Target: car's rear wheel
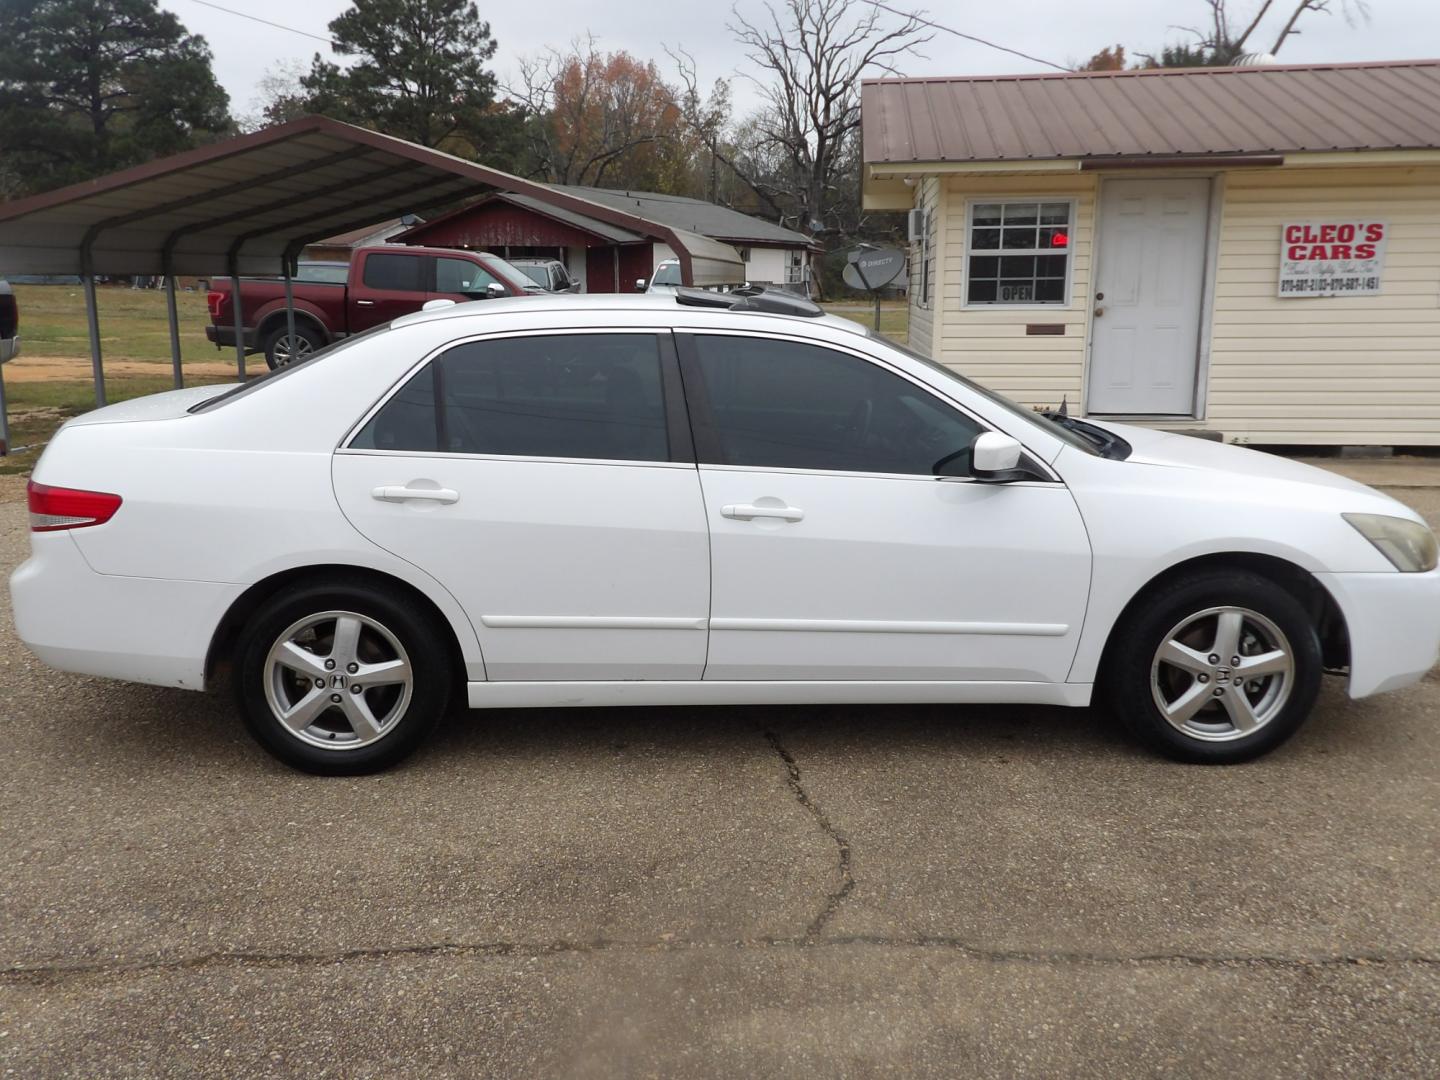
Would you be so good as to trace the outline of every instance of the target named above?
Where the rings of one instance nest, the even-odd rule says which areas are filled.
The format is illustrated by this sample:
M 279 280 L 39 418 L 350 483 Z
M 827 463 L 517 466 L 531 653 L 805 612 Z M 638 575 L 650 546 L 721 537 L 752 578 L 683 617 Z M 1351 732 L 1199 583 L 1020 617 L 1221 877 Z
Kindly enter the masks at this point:
M 287 325 L 282 323 L 267 334 L 263 350 L 267 364 L 270 369 L 305 361 L 323 346 L 323 338 L 316 329 L 298 321 L 293 342 L 289 334 Z
M 1131 616 L 1118 629 L 1102 675 L 1102 693 L 1130 732 L 1142 742 L 1179 761 L 1214 764 L 1236 763 L 1264 754 L 1289 738 L 1307 718 L 1318 694 L 1323 658 L 1317 633 L 1304 606 L 1289 591 L 1250 571 L 1204 571 L 1173 580 L 1142 599 Z
M 446 709 L 451 681 L 449 653 L 426 612 L 400 590 L 335 582 L 318 584 L 279 594 L 257 611 L 240 636 L 236 686 L 246 725 L 257 740 L 277 758 L 297 768 L 320 774 L 358 774 L 386 769 L 411 754 Z

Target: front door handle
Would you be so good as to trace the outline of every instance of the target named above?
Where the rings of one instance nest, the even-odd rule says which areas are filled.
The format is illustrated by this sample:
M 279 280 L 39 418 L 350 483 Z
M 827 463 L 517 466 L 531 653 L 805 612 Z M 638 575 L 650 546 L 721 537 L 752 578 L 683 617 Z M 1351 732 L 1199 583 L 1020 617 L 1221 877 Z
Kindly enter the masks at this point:
M 375 306 L 375 300 L 357 299 L 355 302 L 357 306 L 370 307 Z
M 433 501 L 445 504 L 453 504 L 459 501 L 459 493 L 453 489 L 441 488 L 417 488 L 400 485 L 386 485 L 373 488 L 372 496 L 376 500 L 390 502 L 401 502 L 413 500 Z
M 762 506 L 747 504 L 728 504 L 721 507 L 721 513 L 723 517 L 740 520 L 748 520 L 756 518 L 772 518 L 792 522 L 802 521 L 806 513 L 802 509 L 788 506 Z

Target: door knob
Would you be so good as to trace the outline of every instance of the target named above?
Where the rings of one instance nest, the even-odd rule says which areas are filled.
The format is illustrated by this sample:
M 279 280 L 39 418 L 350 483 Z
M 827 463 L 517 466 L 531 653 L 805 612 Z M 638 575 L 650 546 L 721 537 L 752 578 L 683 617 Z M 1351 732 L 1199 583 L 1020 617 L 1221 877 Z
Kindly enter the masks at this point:
M 1097 305 L 1094 309 L 1094 315 L 1097 317 L 1103 316 L 1105 308 Z

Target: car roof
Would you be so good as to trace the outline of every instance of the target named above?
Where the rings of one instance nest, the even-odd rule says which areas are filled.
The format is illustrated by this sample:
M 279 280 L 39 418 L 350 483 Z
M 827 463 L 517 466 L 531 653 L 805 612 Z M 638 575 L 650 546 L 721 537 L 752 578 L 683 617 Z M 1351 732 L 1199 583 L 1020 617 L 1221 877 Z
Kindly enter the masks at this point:
M 559 260 L 552 257 L 522 256 L 506 259 L 513 265 L 536 264 L 551 264 L 562 265 Z
M 683 303 L 673 294 L 561 294 L 498 298 L 457 303 L 449 307 L 409 314 L 395 320 L 389 325 L 399 328 L 449 320 L 476 320 L 499 314 L 541 314 L 549 312 L 654 312 L 661 320 L 678 326 L 693 325 L 697 318 L 714 319 L 722 326 L 725 319 L 741 317 L 779 320 L 776 328 L 821 327 L 845 331 L 863 337 L 868 335 L 867 329 L 858 323 L 830 314 L 814 317 L 754 311 L 735 312 L 723 307 L 701 307 Z

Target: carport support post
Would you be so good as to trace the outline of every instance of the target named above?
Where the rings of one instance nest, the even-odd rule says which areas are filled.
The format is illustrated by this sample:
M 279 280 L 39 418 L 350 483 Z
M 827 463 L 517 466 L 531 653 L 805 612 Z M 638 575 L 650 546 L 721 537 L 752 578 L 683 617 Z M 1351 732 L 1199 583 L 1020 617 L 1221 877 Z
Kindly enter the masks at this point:
M 230 262 L 230 273 L 232 300 L 232 307 L 238 381 L 243 383 L 246 378 L 245 344 L 244 339 L 241 303 L 240 279 L 236 269 L 236 261 L 232 258 Z
M 93 270 L 89 267 L 87 258 L 83 279 L 87 310 L 87 318 L 96 403 L 97 407 L 104 407 L 107 403 L 101 348 L 95 280 Z
M 176 279 L 172 269 L 167 266 L 165 276 L 170 345 L 174 385 L 177 390 L 183 388 L 183 372 L 178 327 L 178 316 L 176 292 Z
M 10 453 L 8 418 L 8 407 L 5 394 L 4 379 L 4 366 L 0 364 L 0 456 Z
M 284 259 L 284 266 L 283 275 L 284 279 L 288 344 L 288 357 L 292 363 L 297 359 L 297 347 L 293 293 L 293 285 L 290 259 L 287 253 Z

